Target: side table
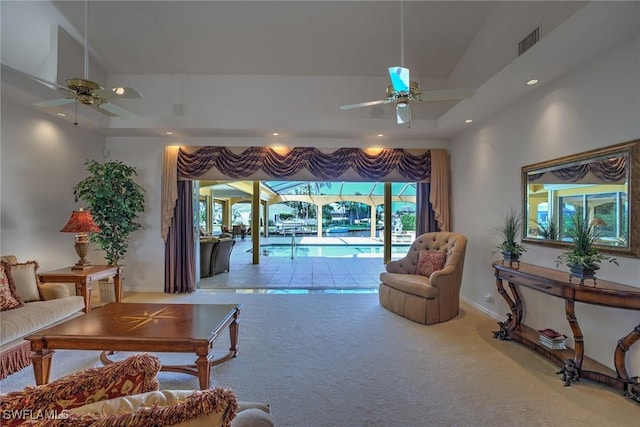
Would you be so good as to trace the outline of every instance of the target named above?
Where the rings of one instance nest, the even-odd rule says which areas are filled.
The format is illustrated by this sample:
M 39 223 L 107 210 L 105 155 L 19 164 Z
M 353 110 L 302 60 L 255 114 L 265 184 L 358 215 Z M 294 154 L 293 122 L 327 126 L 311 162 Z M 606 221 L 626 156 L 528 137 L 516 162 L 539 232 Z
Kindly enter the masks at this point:
M 50 282 L 55 283 L 75 283 L 76 293 L 84 298 L 85 306 L 84 312 L 91 312 L 91 294 L 93 282 L 102 279 L 113 277 L 116 302 L 121 302 L 122 296 L 122 289 L 121 278 L 123 271 L 122 266 L 94 265 L 93 267 L 83 270 L 73 270 L 69 267 L 38 273 L 39 282 L 44 283 Z

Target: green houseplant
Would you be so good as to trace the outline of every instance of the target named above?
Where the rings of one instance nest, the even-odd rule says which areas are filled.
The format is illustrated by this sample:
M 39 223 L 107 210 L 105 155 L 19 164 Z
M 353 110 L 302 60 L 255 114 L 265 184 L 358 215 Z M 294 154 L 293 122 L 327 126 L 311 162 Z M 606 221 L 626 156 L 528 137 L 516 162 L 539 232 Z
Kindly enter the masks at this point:
M 516 242 L 516 238 L 520 233 L 522 229 L 522 216 L 518 214 L 515 210 L 511 209 L 505 214 L 502 224 L 496 230 L 498 235 L 502 241 L 499 245 L 496 246 L 496 249 L 503 254 L 503 261 L 509 261 L 510 265 L 515 262 L 519 263 L 519 259 L 522 254 L 526 252 L 526 248 L 520 243 Z
M 575 277 L 579 278 L 581 284 L 586 279 L 592 279 L 595 283 L 595 273 L 599 268 L 600 263 L 606 260 L 618 265 L 617 260 L 607 255 L 600 253 L 594 246 L 599 237 L 599 231 L 597 226 L 581 215 L 575 213 L 572 217 L 573 226 L 568 229 L 567 235 L 571 240 L 572 244 L 569 250 L 562 253 L 556 259 L 556 266 L 564 262 L 570 269 L 570 278 Z
M 540 222 L 536 222 L 537 226 L 538 226 L 540 235 L 545 239 L 550 240 L 557 240 L 559 233 L 557 222 L 553 219 L 550 218 L 546 223 Z
M 136 169 L 117 161 L 112 161 L 100 163 L 95 160 L 89 160 L 84 164 L 90 175 L 79 182 L 73 189 L 76 202 L 80 200 L 86 203 L 96 223 L 102 231 L 91 235 L 91 241 L 98 244 L 105 252 L 105 259 L 109 265 L 117 265 L 123 258 L 128 250 L 128 238 L 131 233 L 141 228 L 141 224 L 136 221 L 140 213 L 144 212 L 144 189 L 133 180 L 133 176 L 137 175 Z

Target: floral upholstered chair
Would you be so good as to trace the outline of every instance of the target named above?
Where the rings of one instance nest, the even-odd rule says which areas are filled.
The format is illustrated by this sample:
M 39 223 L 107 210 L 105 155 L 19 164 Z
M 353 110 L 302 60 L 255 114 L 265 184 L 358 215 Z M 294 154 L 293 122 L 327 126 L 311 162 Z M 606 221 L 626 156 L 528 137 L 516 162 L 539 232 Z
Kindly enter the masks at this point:
M 167 390 L 159 391 L 156 376 L 161 366 L 159 359 L 147 354 L 139 354 L 103 367 L 95 368 L 76 373 L 44 385 L 32 387 L 0 396 L 0 410 L 2 425 L 13 426 L 21 425 L 44 426 L 177 426 L 185 427 L 206 426 L 236 427 L 253 426 L 275 426 L 267 405 L 246 403 L 239 405 L 232 390 L 219 388 L 198 391 L 188 390 Z

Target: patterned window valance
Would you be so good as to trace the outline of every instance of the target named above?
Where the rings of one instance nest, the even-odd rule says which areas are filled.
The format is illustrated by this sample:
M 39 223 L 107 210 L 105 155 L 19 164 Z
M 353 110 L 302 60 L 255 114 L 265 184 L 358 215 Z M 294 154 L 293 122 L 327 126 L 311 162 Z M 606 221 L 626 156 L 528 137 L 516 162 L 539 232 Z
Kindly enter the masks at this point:
M 282 153 L 278 150 L 268 147 L 251 147 L 237 153 L 227 147 L 209 146 L 196 148 L 181 147 L 178 153 L 177 170 L 179 179 L 217 179 L 286 180 L 297 179 L 320 180 L 346 180 L 428 182 L 431 175 L 431 150 L 410 151 L 403 149 L 378 149 L 374 151 L 352 148 L 340 148 L 330 152 L 324 152 L 314 147 L 297 147 Z
M 546 172 L 534 174 L 530 174 L 528 178 L 530 183 L 548 183 L 554 176 L 556 182 L 579 182 L 592 177 L 590 181 L 604 183 L 617 183 L 624 182 L 627 178 L 626 170 L 627 160 L 626 156 L 604 159 L 588 163 L 575 165 L 551 170 Z M 546 177 L 548 173 L 552 177 Z

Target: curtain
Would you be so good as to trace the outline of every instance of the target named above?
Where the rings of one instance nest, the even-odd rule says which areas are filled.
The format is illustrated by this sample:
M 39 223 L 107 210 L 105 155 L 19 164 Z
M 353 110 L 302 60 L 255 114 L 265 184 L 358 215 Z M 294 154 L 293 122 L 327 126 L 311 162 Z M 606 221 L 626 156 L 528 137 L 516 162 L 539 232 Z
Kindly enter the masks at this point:
M 340 148 L 328 153 L 312 147 L 297 147 L 284 152 L 268 147 L 249 147 L 239 153 L 227 147 L 181 147 L 178 154 L 177 166 L 178 177 L 186 179 L 239 179 L 256 181 L 263 180 L 299 180 L 374 181 L 421 182 L 429 181 L 431 173 L 431 150 L 377 149 L 368 150 L 353 148 Z
M 170 146 L 164 148 L 163 157 L 162 185 L 161 206 L 161 237 L 166 243 L 172 221 L 173 214 L 178 196 L 177 195 L 177 163 L 179 146 Z
M 428 183 L 416 183 L 416 236 L 429 232 L 433 232 L 440 231 L 436 220 L 431 202 L 429 201 L 430 191 L 432 184 Z
M 592 175 L 590 183 L 617 183 L 624 182 L 627 177 L 627 157 L 623 155 L 619 157 L 610 158 L 585 164 L 581 164 L 555 169 L 540 173 L 529 175 L 529 182 L 534 182 L 547 183 L 556 181 L 549 181 L 550 178 L 546 176 L 548 174 L 554 176 L 558 182 L 578 182 L 584 179 L 590 174 Z
M 432 184 L 429 199 L 432 205 L 436 222 L 440 231 L 450 231 L 450 211 L 449 207 L 450 189 L 450 169 L 448 152 L 444 149 L 433 149 L 431 152 L 431 182 Z
M 193 181 L 178 181 L 177 186 L 177 201 L 165 245 L 165 278 L 164 293 L 190 293 L 196 291 L 195 262 L 195 244 L 193 228 Z

